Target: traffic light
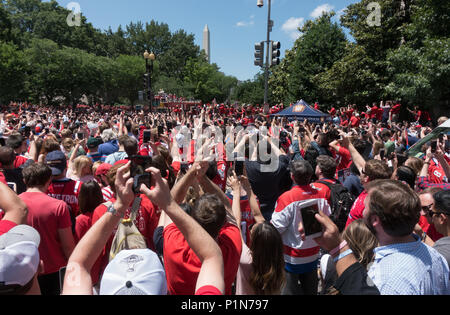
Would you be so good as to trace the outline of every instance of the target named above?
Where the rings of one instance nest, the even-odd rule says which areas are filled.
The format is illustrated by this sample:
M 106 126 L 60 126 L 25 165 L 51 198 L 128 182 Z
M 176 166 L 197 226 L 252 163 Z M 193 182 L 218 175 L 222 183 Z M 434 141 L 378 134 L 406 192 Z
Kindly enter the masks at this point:
M 257 66 L 263 67 L 264 65 L 264 42 L 260 42 L 255 44 L 255 58 L 254 65 Z
M 270 64 L 273 65 L 278 65 L 280 64 L 280 60 L 281 52 L 280 54 L 281 43 L 272 41 L 271 44 L 271 50 L 270 48 L 271 53 Z

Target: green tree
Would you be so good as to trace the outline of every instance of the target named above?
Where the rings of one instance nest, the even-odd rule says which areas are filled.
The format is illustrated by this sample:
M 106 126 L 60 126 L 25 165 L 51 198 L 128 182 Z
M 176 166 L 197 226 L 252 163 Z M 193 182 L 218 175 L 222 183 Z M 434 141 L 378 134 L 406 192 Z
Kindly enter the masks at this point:
M 294 100 L 304 99 L 310 102 L 321 101 L 321 96 L 316 87 L 313 81 L 313 77 L 331 68 L 335 62 L 343 56 L 346 44 L 346 40 L 344 32 L 336 22 L 332 22 L 331 19 L 335 13 L 330 14 L 325 14 L 313 21 L 308 21 L 300 30 L 302 34 L 297 41 L 293 52 L 294 54 L 292 62 L 287 66 L 289 75 L 288 86 L 289 99 Z
M 434 111 L 436 115 L 448 113 L 449 106 L 448 101 L 450 98 L 450 87 L 448 83 L 450 82 L 450 38 L 444 39 L 430 39 L 425 41 L 423 47 L 419 49 L 415 49 L 407 46 L 406 45 L 392 52 L 388 56 L 387 61 L 389 65 L 389 72 L 392 77 L 392 81 L 386 87 L 386 92 L 393 97 L 402 100 L 408 105 L 417 105 Z
M 257 104 L 264 104 L 264 73 L 258 73 L 253 80 L 247 80 L 239 83 L 235 89 L 234 95 L 233 95 L 235 99 L 243 103 L 252 104 L 256 105 Z
M 5 43 L 0 41 L 0 104 L 7 103 L 11 100 L 21 99 L 24 93 L 25 83 L 25 74 L 26 64 L 24 58 L 24 54 L 20 51 L 17 48 L 14 44 Z
M 132 105 L 138 98 L 138 91 L 143 90 L 143 75 L 146 71 L 145 67 L 145 63 L 143 58 L 135 56 L 124 55 L 120 55 L 115 61 L 115 67 L 114 71 L 113 84 L 120 93 L 120 95 L 127 98 Z
M 4 7 L 3 3 L 1 1 L 0 4 L 0 41 L 4 41 L 7 42 L 12 40 L 12 34 L 11 30 L 12 26 L 10 18 L 8 13 Z
M 315 76 L 313 81 L 318 87 L 324 104 L 333 105 L 340 105 L 344 106 L 350 104 L 366 105 L 379 100 L 380 95 L 383 91 L 378 82 L 380 81 L 376 72 L 374 72 L 375 65 L 373 60 L 367 55 L 365 49 L 361 46 L 349 43 L 346 48 L 346 52 L 342 59 L 338 60 L 330 69 Z

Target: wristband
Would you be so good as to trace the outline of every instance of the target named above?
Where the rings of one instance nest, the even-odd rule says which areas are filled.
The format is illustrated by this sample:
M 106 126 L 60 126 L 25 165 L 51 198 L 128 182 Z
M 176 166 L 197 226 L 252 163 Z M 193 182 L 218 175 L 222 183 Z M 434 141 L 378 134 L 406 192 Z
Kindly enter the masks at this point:
M 349 255 L 353 253 L 354 252 L 350 249 L 340 254 L 338 257 L 334 258 L 334 262 L 336 263 L 340 260 Z
M 338 253 L 346 246 L 348 245 L 346 241 L 344 240 L 339 246 L 332 250 L 331 250 L 329 254 L 333 257 Z

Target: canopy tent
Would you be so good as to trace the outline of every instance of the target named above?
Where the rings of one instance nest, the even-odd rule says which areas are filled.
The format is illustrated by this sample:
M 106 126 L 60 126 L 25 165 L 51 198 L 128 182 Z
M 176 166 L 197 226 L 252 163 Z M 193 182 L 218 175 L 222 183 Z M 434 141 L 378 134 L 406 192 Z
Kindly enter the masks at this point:
M 283 111 L 270 116 L 277 117 L 285 117 L 291 120 L 307 120 L 311 122 L 322 122 L 329 121 L 332 119 L 330 115 L 314 109 L 308 104 L 304 100 L 300 100 L 300 101 L 288 108 Z

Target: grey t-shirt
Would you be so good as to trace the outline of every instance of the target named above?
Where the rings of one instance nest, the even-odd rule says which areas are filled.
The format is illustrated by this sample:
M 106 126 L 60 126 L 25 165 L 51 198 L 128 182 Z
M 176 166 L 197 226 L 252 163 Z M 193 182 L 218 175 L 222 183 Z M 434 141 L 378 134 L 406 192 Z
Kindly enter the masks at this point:
M 440 239 L 435 243 L 434 248 L 435 249 L 445 258 L 450 268 L 450 237 L 444 237 Z

